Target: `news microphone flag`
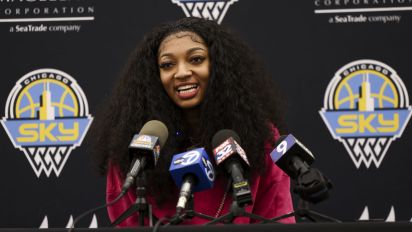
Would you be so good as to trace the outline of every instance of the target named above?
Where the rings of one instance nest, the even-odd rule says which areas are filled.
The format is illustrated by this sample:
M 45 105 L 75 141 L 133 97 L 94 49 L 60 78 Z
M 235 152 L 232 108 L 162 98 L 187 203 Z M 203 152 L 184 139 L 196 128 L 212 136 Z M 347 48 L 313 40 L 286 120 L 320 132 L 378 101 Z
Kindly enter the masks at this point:
M 295 179 L 299 173 L 293 166 L 295 166 L 298 164 L 294 164 L 295 160 L 303 161 L 301 163 L 306 163 L 308 166 L 312 164 L 315 159 L 313 155 L 309 149 L 308 149 L 291 134 L 285 136 L 281 136 L 276 143 L 275 148 L 270 154 L 271 158 L 276 164 L 279 167 L 292 178 Z
M 155 136 L 147 135 L 143 134 L 139 133 L 141 134 L 136 134 L 132 139 L 130 144 L 129 147 L 131 153 L 139 151 L 137 152 L 141 153 L 138 155 L 142 155 L 142 153 L 146 153 L 149 155 L 153 156 L 153 159 L 149 158 L 150 162 L 148 164 L 150 169 L 154 166 L 156 166 L 160 153 L 160 146 L 159 137 Z
M 202 191 L 213 187 L 214 177 L 215 179 L 214 169 L 204 148 L 199 148 L 190 151 L 174 155 L 169 170 L 174 181 L 179 188 L 182 186 L 183 181 L 186 176 L 190 174 L 196 177 L 192 192 Z
M 131 167 L 127 175 L 122 188 L 122 192 L 127 191 L 134 182 L 136 177 L 142 169 L 153 169 L 156 165 L 160 154 L 160 150 L 164 145 L 168 137 L 168 130 L 165 124 L 160 121 L 156 120 L 151 120 L 144 124 L 140 132 L 133 137 L 129 145 L 129 152 L 132 157 L 134 157 Z
M 245 152 L 241 147 L 236 141 L 236 140 L 231 137 L 230 137 L 213 150 L 213 152 L 215 156 L 216 164 L 218 165 L 228 158 L 233 154 L 236 153 L 241 157 L 245 164 L 250 165 Z
M 245 151 L 241 148 L 240 143 L 240 139 L 236 132 L 228 129 L 223 129 L 216 133 L 212 139 L 213 151 L 214 155 L 217 165 L 223 165 L 226 171 L 231 177 L 233 182 L 232 187 L 234 198 L 238 205 L 242 207 L 247 204 L 251 204 L 253 202 L 249 184 L 247 179 L 243 178 L 243 168 L 249 168 L 250 165 L 247 158 Z

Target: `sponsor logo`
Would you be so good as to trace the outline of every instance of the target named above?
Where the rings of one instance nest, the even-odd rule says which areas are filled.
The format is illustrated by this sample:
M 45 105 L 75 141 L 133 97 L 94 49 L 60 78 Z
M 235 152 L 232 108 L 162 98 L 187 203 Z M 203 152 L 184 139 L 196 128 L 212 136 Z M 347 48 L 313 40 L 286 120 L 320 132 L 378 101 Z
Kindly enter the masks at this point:
M 141 149 L 150 151 L 153 155 L 154 161 L 154 165 L 156 165 L 160 154 L 160 146 L 158 142 L 158 137 L 154 136 L 146 135 L 142 134 L 136 134 L 132 139 L 130 144 L 129 147 L 131 149 Z
M 66 73 L 55 69 L 40 69 L 28 73 L 18 80 L 8 97 L 5 109 L 5 115 L 1 122 L 15 148 L 23 151 L 31 166 L 38 177 L 44 172 L 48 178 L 53 171 L 58 178 L 72 150 L 76 147 L 80 146 L 85 135 L 92 121 L 92 117 L 89 113 L 88 104 L 87 100 L 82 90 L 73 77 Z
M 314 8 L 314 13 L 320 17 L 324 17 L 323 19 L 327 20 L 328 23 L 333 24 L 358 23 L 398 23 L 409 14 L 409 11 L 412 11 L 412 0 L 375 0 L 371 1 L 365 0 L 313 0 Z
M 182 8 L 187 18 L 188 17 L 195 17 L 202 18 L 215 21 L 219 24 L 221 23 L 230 5 L 231 5 L 239 0 L 172 0 L 172 4 L 173 2 Z
M 174 165 L 178 165 L 179 164 L 183 166 L 187 166 L 192 164 L 196 162 L 201 156 L 201 155 L 198 150 L 194 150 L 184 153 L 178 155 L 181 157 L 176 158 L 176 159 L 173 163 Z
M 92 0 L 12 0 L 0 0 L 1 4 L 0 13 L 0 25 L 7 25 L 9 33 L 25 33 L 32 32 L 36 33 L 47 32 L 58 32 L 62 33 L 75 32 L 80 32 L 87 23 L 95 20 L 95 8 Z
M 387 65 L 381 62 L 373 60 L 359 60 L 350 63 L 338 70 L 330 82 L 327 88 L 324 99 L 324 107 L 319 111 L 333 138 L 343 143 L 346 149 L 358 169 L 362 163 L 368 168 L 373 163 L 378 169 L 390 145 L 396 138 L 400 138 L 411 116 L 411 108 L 409 104 L 409 97 L 406 89 L 402 81 L 395 71 Z
M 233 141 L 233 140 L 234 139 L 230 138 L 228 139 L 216 148 L 213 151 L 215 156 L 216 164 L 218 165 L 224 161 L 227 158 L 234 152 L 232 147 Z
M 182 157 L 184 160 L 181 164 L 181 165 L 186 166 L 190 165 L 196 162 L 201 156 L 201 155 L 198 151 L 194 150 L 195 151 L 190 151 L 184 154 Z
M 202 160 L 204 168 L 206 174 L 208 179 L 213 182 L 214 180 L 214 169 L 212 164 L 209 160 L 202 156 Z
M 131 146 L 134 147 L 148 147 L 148 148 L 152 147 L 152 140 L 150 136 L 144 135 L 138 135 L 138 137 L 132 141 Z

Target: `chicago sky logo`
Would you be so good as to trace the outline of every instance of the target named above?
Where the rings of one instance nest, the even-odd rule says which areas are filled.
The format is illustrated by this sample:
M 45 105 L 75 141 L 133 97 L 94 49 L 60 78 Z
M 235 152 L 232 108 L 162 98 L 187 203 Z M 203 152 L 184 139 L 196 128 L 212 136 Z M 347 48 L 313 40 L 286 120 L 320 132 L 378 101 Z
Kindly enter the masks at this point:
M 172 4 L 173 2 L 182 8 L 187 18 L 188 17 L 195 17 L 202 18 L 215 21 L 219 24 L 221 23 L 230 5 L 239 0 L 172 0 Z
M 72 150 L 76 147 L 80 145 L 90 125 L 92 118 L 89 113 L 87 100 L 81 88 L 71 76 L 61 71 L 53 69 L 40 69 L 28 73 L 18 80 L 8 97 L 5 109 L 5 116 L 1 122 L 14 146 L 14 147 L 23 151 L 30 164 L 38 177 L 44 172 L 48 178 L 53 170 L 58 178 Z
M 329 84 L 326 91 L 324 99 L 324 105 L 320 112 L 322 117 L 334 139 L 338 140 L 343 143 L 350 156 L 358 169 L 363 162 L 368 169 L 373 162 L 378 169 L 392 141 L 401 136 L 408 122 L 411 115 L 411 108 L 409 104 L 409 99 L 407 91 L 402 81 L 394 70 L 387 65 L 381 62 L 373 60 L 359 60 L 350 63 L 341 68 L 335 75 Z

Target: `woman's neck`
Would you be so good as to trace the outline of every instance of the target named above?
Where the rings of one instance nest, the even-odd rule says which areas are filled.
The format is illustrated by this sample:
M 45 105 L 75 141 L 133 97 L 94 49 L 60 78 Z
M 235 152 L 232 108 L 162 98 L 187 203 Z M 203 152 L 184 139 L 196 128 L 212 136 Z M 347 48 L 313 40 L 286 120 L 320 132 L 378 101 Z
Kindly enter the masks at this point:
M 185 128 L 186 126 L 185 131 L 188 136 L 189 137 L 196 138 L 196 139 L 200 138 L 200 115 L 201 113 L 200 108 L 196 107 L 196 108 L 189 109 L 185 109 L 184 112 Z

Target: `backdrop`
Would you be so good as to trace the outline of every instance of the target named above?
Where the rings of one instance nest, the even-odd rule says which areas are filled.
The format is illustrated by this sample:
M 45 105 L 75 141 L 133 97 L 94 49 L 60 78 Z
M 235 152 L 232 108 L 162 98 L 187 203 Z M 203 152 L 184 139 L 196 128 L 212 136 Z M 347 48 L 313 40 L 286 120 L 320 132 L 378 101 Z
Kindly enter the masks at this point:
M 0 168 L 1 192 L 0 227 L 66 227 L 73 218 L 86 210 L 104 203 L 105 178 L 97 176 L 90 158 L 90 149 L 88 145 L 88 129 L 94 118 L 97 108 L 111 88 L 131 50 L 147 31 L 157 24 L 191 15 L 212 19 L 232 28 L 262 57 L 268 70 L 280 85 L 288 105 L 287 117 L 290 131 L 317 156 L 314 165 L 331 179 L 334 185 L 329 199 L 311 207 L 316 211 L 347 221 L 362 219 L 378 219 L 390 221 L 410 221 L 412 217 L 412 178 L 410 174 L 412 130 L 409 125 L 410 107 L 408 91 L 412 91 L 410 55 L 412 51 L 411 13 L 412 0 L 310 0 L 303 1 L 271 0 L 147 0 L 143 1 L 51 0 L 0 0 L 0 61 L 1 65 L 0 108 L 2 127 L 0 134 L 1 156 Z M 82 219 L 78 227 L 100 227 L 109 224 L 105 210 Z

